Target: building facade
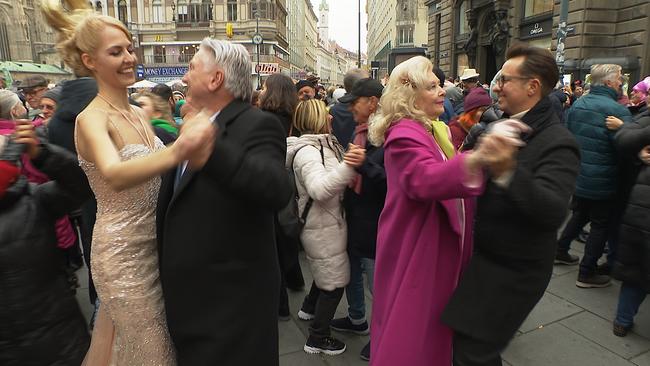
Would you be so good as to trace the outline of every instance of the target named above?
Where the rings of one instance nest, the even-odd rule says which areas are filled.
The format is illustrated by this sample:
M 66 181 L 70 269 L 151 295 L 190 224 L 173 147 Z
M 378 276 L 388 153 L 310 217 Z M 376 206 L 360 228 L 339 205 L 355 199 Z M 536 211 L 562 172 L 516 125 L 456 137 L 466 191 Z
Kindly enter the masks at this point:
M 352 68 L 356 68 L 358 60 L 357 53 L 348 50 L 342 47 L 335 41 L 329 39 L 329 7 L 326 0 L 322 0 L 319 6 L 318 41 L 316 74 L 319 76 L 321 84 L 325 86 L 342 86 L 345 73 Z M 362 54 L 362 67 L 366 65 L 366 59 L 365 54 Z
M 308 73 L 314 73 L 316 68 L 317 59 L 318 37 L 318 20 L 310 0 L 287 0 L 288 17 L 287 18 L 287 30 L 289 43 L 290 63 L 290 74 L 293 79 L 304 79 Z
M 396 65 L 405 60 L 416 55 L 425 55 L 427 50 L 428 27 L 427 8 L 423 0 L 368 0 L 366 4 L 366 10 L 368 17 L 367 27 L 368 31 L 367 41 L 368 47 L 368 59 L 371 64 L 378 72 L 377 76 L 380 77 L 387 72 L 391 71 Z
M 227 40 L 244 45 L 249 52 L 253 63 L 251 75 L 256 86 L 259 75 L 266 75 L 277 72 L 289 72 L 289 56 L 287 32 L 287 9 L 285 0 L 96 0 L 93 4 L 96 11 L 117 18 L 127 25 L 133 36 L 137 54 L 142 65 L 139 76 L 155 82 L 165 82 L 181 78 L 187 70 L 188 63 L 196 52 L 203 38 L 208 37 Z M 257 32 L 262 36 L 263 42 L 258 46 L 253 43 L 253 37 Z
M 54 48 L 56 39 L 54 32 L 46 25 L 44 17 L 40 10 L 40 0 L 13 0 L 11 1 L 0 1 L 0 61 L 29 61 L 37 63 L 46 63 L 60 66 L 60 60 Z
M 428 49 L 432 61 L 450 76 L 458 76 L 468 67 L 477 69 L 483 82 L 489 82 L 504 63 L 506 48 L 514 42 L 522 42 L 556 51 L 556 34 L 559 20 L 560 0 L 427 0 L 429 26 Z M 632 82 L 650 73 L 648 40 L 650 25 L 650 3 L 645 0 L 623 0 L 619 1 L 597 0 L 570 0 L 568 19 L 569 30 L 565 43 L 565 73 L 573 79 L 584 79 L 591 65 L 598 63 L 616 63 L 622 65 Z
M 10 1 L 0 1 L 0 70 L 7 86 L 28 76 L 37 74 L 42 75 L 52 83 L 72 77 L 70 72 L 63 70 L 63 64 L 55 48 L 56 34 L 46 23 L 40 9 L 40 0 L 12 0 Z

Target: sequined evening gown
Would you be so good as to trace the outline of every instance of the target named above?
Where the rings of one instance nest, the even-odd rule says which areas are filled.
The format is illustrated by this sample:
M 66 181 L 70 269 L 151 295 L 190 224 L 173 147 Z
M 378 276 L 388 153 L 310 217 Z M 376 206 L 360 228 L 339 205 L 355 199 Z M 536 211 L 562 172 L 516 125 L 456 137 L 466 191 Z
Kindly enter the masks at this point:
M 97 201 L 97 215 L 93 236 L 91 258 L 92 275 L 100 301 L 99 313 L 93 331 L 91 345 L 83 365 L 97 366 L 112 365 L 122 366 L 176 365 L 175 354 L 167 327 L 159 273 L 155 226 L 155 212 L 160 181 L 158 176 L 138 186 L 118 192 L 111 189 L 96 167 L 79 156 L 80 164 L 87 176 Z M 123 161 L 147 155 L 153 152 L 145 144 L 128 144 L 118 151 Z M 162 142 L 156 138 L 154 151 L 164 148 Z

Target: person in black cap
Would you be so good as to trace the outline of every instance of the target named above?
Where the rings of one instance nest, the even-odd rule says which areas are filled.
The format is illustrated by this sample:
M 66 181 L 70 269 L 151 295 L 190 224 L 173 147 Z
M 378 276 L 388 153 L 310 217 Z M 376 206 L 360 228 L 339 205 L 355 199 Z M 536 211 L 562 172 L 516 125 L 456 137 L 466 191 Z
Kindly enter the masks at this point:
M 296 89 L 298 96 L 299 101 L 303 101 L 315 98 L 316 92 L 316 88 L 313 82 L 306 80 L 301 80 L 296 83 Z
M 41 114 L 40 105 L 41 96 L 48 90 L 48 82 L 43 76 L 35 75 L 27 78 L 21 82 L 18 88 L 24 95 L 30 109 L 29 114 L 29 119 L 33 119 Z
M 364 78 L 355 83 L 351 92 L 340 98 L 343 103 L 349 103 L 356 125 L 351 144 L 366 148 L 366 157 L 362 165 L 356 169 L 357 175 L 345 191 L 343 204 L 345 209 L 348 228 L 347 236 L 348 244 L 347 248 L 350 262 L 350 280 L 345 290 L 348 306 L 348 316 L 332 320 L 331 329 L 363 335 L 369 334 L 369 327 L 366 319 L 363 275 L 365 271 L 369 289 L 372 293 L 377 231 L 379 218 L 383 208 L 386 195 L 386 175 L 384 167 L 384 150 L 382 146 L 374 146 L 367 139 L 369 118 L 378 110 L 383 87 L 379 81 L 371 78 Z M 370 360 L 370 342 L 361 351 L 361 359 Z

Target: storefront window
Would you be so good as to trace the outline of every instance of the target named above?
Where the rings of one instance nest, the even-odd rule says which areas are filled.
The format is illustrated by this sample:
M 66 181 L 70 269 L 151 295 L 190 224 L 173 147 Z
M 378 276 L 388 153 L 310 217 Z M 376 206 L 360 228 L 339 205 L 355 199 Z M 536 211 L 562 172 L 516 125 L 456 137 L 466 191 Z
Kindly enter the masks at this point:
M 524 13 L 524 17 L 526 18 L 543 14 L 549 12 L 553 11 L 554 0 L 525 0 Z
M 552 43 L 552 39 L 549 35 L 549 37 L 534 39 L 529 40 L 528 43 L 531 47 L 532 46 L 543 48 L 550 50 L 551 50 Z
M 459 76 L 463 73 L 463 71 L 469 67 L 468 57 L 467 54 L 458 54 L 457 57 L 456 70 L 456 75 Z

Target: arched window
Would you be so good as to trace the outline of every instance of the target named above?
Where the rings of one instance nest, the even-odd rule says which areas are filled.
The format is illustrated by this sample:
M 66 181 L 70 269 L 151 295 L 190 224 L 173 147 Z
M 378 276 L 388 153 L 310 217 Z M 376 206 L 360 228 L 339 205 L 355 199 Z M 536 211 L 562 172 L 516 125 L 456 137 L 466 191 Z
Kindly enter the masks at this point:
M 238 19 L 237 13 L 238 7 L 237 0 L 227 0 L 227 20 L 231 22 L 233 21 L 237 21 Z
M 186 23 L 189 21 L 188 14 L 188 6 L 186 0 L 179 0 L 177 5 L 178 11 L 178 22 L 182 23 Z
M 213 20 L 213 8 L 212 1 L 210 0 L 202 0 L 203 4 L 202 5 L 202 17 L 203 21 L 209 21 Z
M 189 21 L 192 22 L 199 22 L 200 20 L 200 16 L 201 0 L 190 0 L 189 11 Z
M 161 0 L 153 0 L 152 3 L 152 22 L 155 23 L 164 23 L 165 21 L 165 17 L 164 10 L 162 5 Z
M 256 14 L 254 13 L 259 12 L 259 19 L 273 19 L 274 9 L 274 5 L 271 1 L 265 0 L 251 0 L 249 10 L 250 8 L 250 18 L 255 20 Z
M 125 0 L 119 0 L 118 3 L 118 19 L 123 23 L 126 25 L 128 21 L 127 5 Z
M 467 20 L 467 15 L 466 13 L 468 9 L 468 0 L 463 0 L 458 7 L 458 13 L 456 19 L 458 19 L 456 29 L 458 34 L 465 34 L 469 32 L 469 28 Z

